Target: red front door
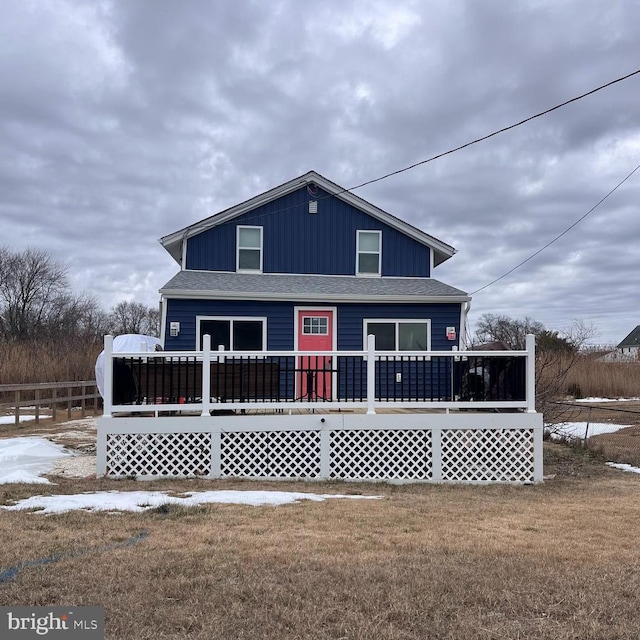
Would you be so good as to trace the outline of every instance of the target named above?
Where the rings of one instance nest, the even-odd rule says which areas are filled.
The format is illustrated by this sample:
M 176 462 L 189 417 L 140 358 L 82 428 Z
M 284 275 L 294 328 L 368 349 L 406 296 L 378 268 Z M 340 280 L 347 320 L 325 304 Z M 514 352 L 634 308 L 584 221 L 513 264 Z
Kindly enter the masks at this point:
M 325 400 L 330 401 L 332 397 L 331 389 L 332 373 L 332 357 L 319 354 L 324 351 L 331 351 L 333 347 L 333 314 L 332 310 L 299 310 L 297 322 L 298 351 L 313 352 L 313 355 L 306 355 L 298 358 L 297 367 L 297 396 L 303 400 Z

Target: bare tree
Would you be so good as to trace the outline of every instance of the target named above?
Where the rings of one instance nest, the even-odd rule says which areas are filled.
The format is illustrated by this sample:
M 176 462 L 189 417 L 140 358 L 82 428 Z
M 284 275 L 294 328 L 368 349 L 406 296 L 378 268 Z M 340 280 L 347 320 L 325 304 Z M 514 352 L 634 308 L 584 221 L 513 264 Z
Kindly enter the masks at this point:
M 521 319 L 514 319 L 504 315 L 497 315 L 486 313 L 481 316 L 478 322 L 475 336 L 474 343 L 483 343 L 497 341 L 504 342 L 510 349 L 519 350 L 525 349 L 527 334 L 532 334 L 537 336 L 546 330 L 543 324 L 528 317 Z
M 527 334 L 536 335 L 536 409 L 544 414 L 545 422 L 554 423 L 571 415 L 571 407 L 560 403 L 567 394 L 566 384 L 569 373 L 581 357 L 581 350 L 597 333 L 594 327 L 581 321 L 574 321 L 567 330 L 547 330 L 543 324 L 528 317 L 521 319 L 514 319 L 504 315 L 484 314 L 478 321 L 474 342 L 479 343 L 494 341 L 503 341 L 510 349 L 521 350 L 525 348 Z
M 30 248 L 20 253 L 12 252 L 6 248 L 1 248 L 0 253 L 0 312 L 1 321 L 0 329 L 5 339 L 25 340 L 39 335 L 50 320 L 55 308 L 60 306 L 60 300 L 68 295 L 67 267 L 56 261 L 44 251 Z
M 122 334 L 139 334 L 155 336 L 159 336 L 159 311 L 152 307 L 148 307 L 141 303 L 127 301 L 123 301 L 114 306 L 109 315 L 109 331 L 115 335 Z
M 51 340 L 65 340 L 72 338 L 77 341 L 102 341 L 104 334 L 108 332 L 108 316 L 101 308 L 95 296 L 85 293 L 77 295 L 69 293 L 57 298 L 51 306 L 47 321 L 43 326 L 43 335 Z
M 565 404 L 560 404 L 567 394 L 567 379 L 570 372 L 583 356 L 582 350 L 587 343 L 598 334 L 593 325 L 577 320 L 565 331 L 545 331 L 538 335 L 537 339 L 536 362 L 536 409 L 544 414 L 546 423 L 555 423 L 559 421 L 568 419 L 577 412 Z

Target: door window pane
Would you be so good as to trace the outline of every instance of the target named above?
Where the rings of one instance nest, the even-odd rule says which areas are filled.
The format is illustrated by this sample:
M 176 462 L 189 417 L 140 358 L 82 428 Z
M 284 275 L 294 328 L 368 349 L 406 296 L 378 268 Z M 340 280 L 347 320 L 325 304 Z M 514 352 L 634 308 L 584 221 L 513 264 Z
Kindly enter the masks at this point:
M 328 317 L 313 317 L 309 316 L 303 318 L 303 334 L 308 335 L 328 335 Z

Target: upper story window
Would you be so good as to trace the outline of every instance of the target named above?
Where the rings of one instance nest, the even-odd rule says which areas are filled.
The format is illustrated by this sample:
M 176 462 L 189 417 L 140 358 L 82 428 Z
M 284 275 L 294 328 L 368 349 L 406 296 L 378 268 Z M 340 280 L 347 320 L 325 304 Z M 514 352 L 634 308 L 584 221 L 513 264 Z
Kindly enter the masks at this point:
M 250 271 L 261 272 L 263 265 L 263 228 L 256 226 L 237 226 L 237 271 Z
M 381 275 L 381 261 L 382 231 L 357 230 L 356 265 L 356 273 L 359 275 Z

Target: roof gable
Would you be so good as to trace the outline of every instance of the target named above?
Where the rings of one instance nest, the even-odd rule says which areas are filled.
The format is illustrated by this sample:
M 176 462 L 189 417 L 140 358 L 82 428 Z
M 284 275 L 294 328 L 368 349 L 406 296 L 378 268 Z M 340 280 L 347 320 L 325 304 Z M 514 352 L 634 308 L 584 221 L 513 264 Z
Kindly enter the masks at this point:
M 632 330 L 630 334 L 623 339 L 617 346 L 617 348 L 640 346 L 640 324 Z
M 178 263 L 182 264 L 182 246 L 185 240 L 217 226 L 225 223 L 254 209 L 279 198 L 307 185 L 315 184 L 332 196 L 341 200 L 432 249 L 434 256 L 434 267 L 454 255 L 455 249 L 447 244 L 392 215 L 330 181 L 314 171 L 310 171 L 305 174 L 239 204 L 161 238 L 160 242 Z

